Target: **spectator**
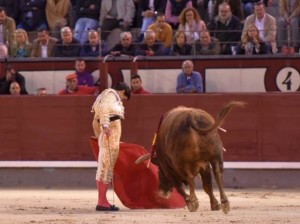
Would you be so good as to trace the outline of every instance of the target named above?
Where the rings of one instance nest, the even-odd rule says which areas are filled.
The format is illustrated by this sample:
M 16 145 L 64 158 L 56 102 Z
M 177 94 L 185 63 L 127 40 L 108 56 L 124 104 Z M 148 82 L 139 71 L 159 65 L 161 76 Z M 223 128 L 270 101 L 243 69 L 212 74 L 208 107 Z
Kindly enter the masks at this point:
M 36 95 L 39 96 L 44 96 L 48 95 L 47 90 L 46 88 L 42 87 L 40 88 L 38 88 L 37 91 Z
M 300 1 L 286 0 L 279 0 L 279 8 L 280 16 L 282 16 L 277 19 L 278 37 L 278 44 L 279 48 L 281 48 L 285 45 L 290 47 L 294 47 L 294 51 L 298 53 L 299 47 L 299 33 L 300 11 Z
M 98 32 L 94 30 L 90 30 L 88 34 L 88 41 L 87 41 L 82 45 L 80 55 L 82 57 L 93 57 L 106 56 L 108 52 L 108 45 L 100 40 L 100 36 Z
M 159 13 L 164 13 L 165 11 L 167 0 L 143 0 L 138 4 L 140 4 L 140 8 L 143 19 L 142 20 L 141 34 L 139 36 L 137 40 L 137 42 L 141 42 L 144 38 L 144 34 L 145 32 L 151 24 L 155 22 L 156 16 Z
M 213 37 L 219 40 L 221 45 L 221 54 L 232 54 L 231 48 L 232 46 L 236 46 L 239 41 L 240 41 L 241 31 L 242 27 L 239 18 L 233 15 L 232 15 L 231 11 L 230 6 L 227 2 L 222 2 L 224 3 L 219 4 L 219 11 L 217 16 L 211 22 L 208 27 Z
M 46 17 L 49 27 L 52 36 L 58 39 L 60 38 L 60 31 L 62 27 L 69 25 L 69 16 L 71 5 L 70 0 L 47 0 L 46 9 L 45 14 L 46 12 Z
M 94 87 L 82 86 L 78 85 L 78 81 L 77 76 L 76 74 L 71 74 L 67 76 L 66 77 L 66 88 L 60 91 L 59 91 L 58 95 L 93 95 L 97 93 L 96 88 Z
M 10 91 L 10 95 L 15 95 L 13 96 L 20 95 L 21 95 L 21 89 L 19 84 L 17 83 L 19 82 L 14 81 L 10 84 L 9 93 Z
M 144 89 L 142 85 L 142 81 L 140 75 L 136 74 L 136 75 L 131 76 L 131 93 L 134 94 L 149 94 L 151 93 L 145 90 Z
M 120 0 L 116 1 L 112 0 L 102 0 L 100 14 L 101 37 L 102 40 L 106 41 L 107 37 L 109 34 L 109 32 L 115 28 L 119 28 L 124 31 L 129 31 L 130 28 L 132 24 L 135 12 L 135 7 L 133 1 L 134 0 Z
M 80 55 L 81 47 L 79 40 L 73 37 L 72 29 L 71 31 L 70 27 L 63 27 L 61 30 L 61 39 L 57 41 L 55 46 L 54 49 L 54 57 L 77 57 Z
M 254 24 L 250 24 L 247 29 L 247 33 L 246 34 L 243 38 L 241 44 L 238 45 L 236 49 L 237 54 L 243 54 L 247 55 L 258 54 L 268 54 L 270 53 L 270 49 L 268 45 L 260 38 L 258 29 Z
M 96 30 L 98 27 L 99 22 L 100 4 L 101 1 L 97 0 L 77 0 L 76 5 L 76 19 L 74 35 L 75 38 L 81 41 L 82 45 L 83 44 L 88 40 L 88 34 L 89 30 Z
M 18 23 L 19 9 L 19 1 L 17 0 L 0 0 L 0 7 L 1 7 L 5 10 L 7 15 L 10 17 L 14 19 L 15 23 Z
M 46 0 L 19 0 L 20 18 L 20 22 L 17 27 L 17 28 L 21 28 L 27 31 L 33 31 L 41 29 L 48 29 L 45 14 L 46 4 Z
M 148 27 L 149 30 L 153 30 L 155 33 L 155 39 L 158 41 L 162 42 L 164 46 L 166 55 L 170 55 L 172 42 L 173 37 L 173 33 L 172 28 L 167 22 L 166 24 L 166 18 L 164 14 L 158 14 L 156 18 L 156 22 Z
M 171 55 L 177 55 L 175 56 L 184 55 L 191 55 L 192 53 L 192 46 L 186 43 L 186 36 L 184 32 L 182 31 L 177 31 L 174 36 L 175 42 L 173 45 L 171 52 Z
M 30 57 L 31 55 L 32 48 L 32 44 L 29 42 L 27 32 L 23 29 L 20 28 L 15 31 L 15 42 L 12 43 L 9 48 L 9 53 L 10 57 L 17 58 L 23 58 Z
M 164 55 L 165 51 L 165 50 L 161 42 L 155 40 L 155 32 L 152 30 L 147 30 L 145 33 L 144 42 L 138 46 L 136 53 L 136 55 L 151 56 L 160 56 Z
M 84 59 L 82 58 L 77 58 L 75 62 L 75 68 L 76 70 L 74 74 L 76 74 L 77 75 L 78 85 L 85 86 L 90 86 L 90 87 L 94 86 L 94 82 L 92 74 L 90 72 L 86 71 L 86 63 Z
M 191 60 L 187 60 L 182 63 L 182 67 L 183 71 L 178 75 L 177 80 L 177 85 L 176 89 L 177 93 L 202 93 L 203 91 L 202 77 L 200 73 L 195 71 L 193 71 L 193 63 Z
M 136 48 L 135 44 L 132 43 L 132 36 L 130 32 L 122 32 L 120 35 L 120 43 L 116 44 L 109 52 L 109 54 L 111 54 L 115 56 L 127 55 L 128 56 L 134 56 L 135 54 Z
M 167 0 L 166 8 L 165 12 L 166 18 L 166 22 L 170 24 L 172 27 L 172 28 L 176 30 L 178 28 L 179 24 L 179 16 L 180 14 L 185 8 L 189 8 L 193 7 L 192 2 L 191 0 Z
M 15 22 L 13 18 L 7 16 L 6 13 L 5 9 L 2 7 L 0 7 L 0 44 L 12 44 L 12 43 L 14 39 L 14 35 L 16 30 L 16 26 Z
M 260 1 L 258 0 L 242 0 L 242 4 L 244 16 L 244 18 L 246 18 L 250 15 L 254 13 L 254 6 L 255 2 Z M 267 6 L 268 6 L 272 5 L 272 1 L 274 0 L 264 0 L 264 4 Z
M 53 57 L 54 51 L 54 47 L 57 41 L 58 41 L 57 39 L 50 36 L 48 30 L 44 29 L 40 29 L 42 30 L 38 30 L 37 36 L 38 35 L 37 39 L 34 40 L 33 45 L 32 51 L 31 53 L 31 57 L 37 57 L 44 58 Z
M 25 79 L 23 75 L 22 75 L 18 72 L 10 65 L 8 65 L 6 69 L 6 75 L 2 78 L 0 80 L 0 94 L 10 94 L 10 84 L 13 82 L 17 82 L 19 85 L 21 90 L 20 91 L 21 94 L 28 94 L 28 93 L 25 87 Z
M 274 17 L 265 12 L 265 8 L 264 4 L 262 1 L 255 3 L 254 10 L 254 14 L 251 15 L 246 18 L 242 34 L 242 40 L 247 33 L 246 29 L 250 26 L 248 25 L 253 24 L 258 28 L 260 38 L 267 44 L 271 45 L 271 49 L 272 53 L 276 53 L 277 51 L 276 34 L 277 32 L 276 21 Z
M 211 37 L 209 32 L 208 30 L 204 30 L 200 32 L 200 41 L 198 41 L 195 45 L 195 50 L 194 54 L 197 55 L 219 55 L 220 53 L 220 42 L 216 39 Z
M 214 7 L 214 11 L 213 15 L 214 17 L 218 15 L 218 13 L 219 5 L 224 2 L 227 2 L 230 6 L 232 14 L 239 18 L 241 22 L 244 21 L 244 17 L 243 13 L 242 4 L 241 0 L 216 0 L 215 3 Z
M 180 15 L 180 24 L 178 30 L 180 31 L 184 31 L 187 38 L 187 42 L 188 44 L 192 44 L 197 40 L 199 40 L 199 32 L 207 28 L 203 20 L 201 20 L 200 16 L 196 10 L 197 9 L 191 8 L 185 8 Z

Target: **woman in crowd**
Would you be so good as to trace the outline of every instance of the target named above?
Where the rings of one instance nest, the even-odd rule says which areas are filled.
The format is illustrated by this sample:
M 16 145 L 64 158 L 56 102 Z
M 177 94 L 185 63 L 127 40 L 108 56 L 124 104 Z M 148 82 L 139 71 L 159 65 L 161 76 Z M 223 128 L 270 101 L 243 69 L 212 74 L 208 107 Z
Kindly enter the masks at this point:
M 270 47 L 260 38 L 258 29 L 254 24 L 250 24 L 247 29 L 247 33 L 246 34 L 242 39 L 241 43 L 237 46 L 236 53 L 239 54 L 251 55 L 254 54 L 268 54 L 272 51 L 270 51 Z
M 195 8 L 185 8 L 180 15 L 180 24 L 178 30 L 180 31 L 184 31 L 187 38 L 187 43 L 192 44 L 197 40 L 199 40 L 199 34 L 201 31 L 206 29 L 206 25 L 198 13 Z
M 15 39 L 14 43 L 10 46 L 9 53 L 10 57 L 19 58 L 30 57 L 31 55 L 32 48 L 32 44 L 29 42 L 27 32 L 23 29 L 20 28 L 15 31 Z
M 174 41 L 175 41 L 172 47 L 172 51 L 171 54 L 176 56 L 183 55 L 191 55 L 192 51 L 192 46 L 186 43 L 186 36 L 184 32 L 182 31 L 177 31 L 174 36 Z

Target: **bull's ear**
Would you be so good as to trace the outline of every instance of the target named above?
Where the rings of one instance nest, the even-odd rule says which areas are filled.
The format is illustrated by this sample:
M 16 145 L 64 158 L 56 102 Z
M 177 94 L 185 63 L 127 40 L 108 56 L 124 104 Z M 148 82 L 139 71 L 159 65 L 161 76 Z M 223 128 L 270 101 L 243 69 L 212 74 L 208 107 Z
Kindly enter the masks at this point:
M 135 164 L 139 164 L 142 163 L 142 162 L 147 160 L 150 159 L 151 155 L 150 157 L 150 153 L 148 153 L 138 158 L 135 162 Z

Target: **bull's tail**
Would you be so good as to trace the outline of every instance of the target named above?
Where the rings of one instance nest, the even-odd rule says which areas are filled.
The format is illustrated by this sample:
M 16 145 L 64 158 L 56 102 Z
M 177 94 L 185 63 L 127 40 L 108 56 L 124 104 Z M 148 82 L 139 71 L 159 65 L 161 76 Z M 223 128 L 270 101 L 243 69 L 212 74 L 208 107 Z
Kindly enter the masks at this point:
M 222 125 L 225 119 L 231 110 L 235 107 L 243 107 L 247 104 L 245 102 L 239 101 L 231 101 L 225 105 L 220 111 L 215 120 L 215 122 L 213 125 L 206 128 L 200 128 L 196 125 L 193 125 L 193 128 L 197 131 L 203 134 L 205 134 L 217 128 Z

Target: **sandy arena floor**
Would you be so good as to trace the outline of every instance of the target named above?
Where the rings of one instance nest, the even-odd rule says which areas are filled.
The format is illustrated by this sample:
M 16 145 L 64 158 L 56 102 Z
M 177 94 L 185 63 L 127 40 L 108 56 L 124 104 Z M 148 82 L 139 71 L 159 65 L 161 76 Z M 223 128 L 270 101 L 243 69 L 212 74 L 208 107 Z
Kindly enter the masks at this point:
M 190 223 L 249 224 L 280 224 L 284 223 L 295 224 L 300 224 L 300 189 L 286 190 L 261 189 L 255 190 L 241 189 L 237 190 L 229 189 L 225 189 L 231 204 L 231 211 L 226 215 L 221 211 L 214 212 L 210 210 L 208 198 L 202 190 L 197 191 L 198 198 L 200 201 L 200 206 L 197 212 L 191 213 L 186 208 L 178 209 L 131 210 L 122 206 L 116 195 L 114 198 L 114 203 L 122 209 L 118 212 L 96 212 L 94 208 L 96 203 L 97 193 L 96 189 L 69 190 L 39 189 L 34 190 L 4 189 L 0 189 L 0 224 L 35 224 L 39 223 L 54 224 L 67 224 L 118 223 L 127 224 L 164 223 Z M 109 200 L 112 202 L 113 198 L 112 191 L 109 191 Z

